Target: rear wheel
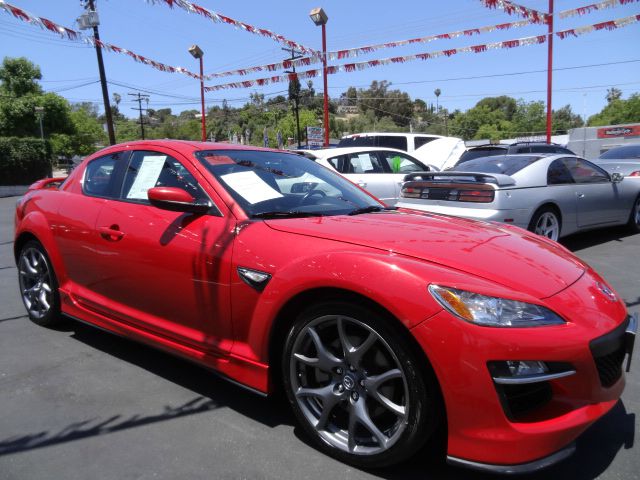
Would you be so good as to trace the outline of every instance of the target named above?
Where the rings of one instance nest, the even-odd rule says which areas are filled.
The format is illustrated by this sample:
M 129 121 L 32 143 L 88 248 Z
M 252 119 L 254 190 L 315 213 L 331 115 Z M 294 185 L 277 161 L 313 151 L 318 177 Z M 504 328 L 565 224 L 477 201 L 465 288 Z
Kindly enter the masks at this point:
M 628 226 L 631 231 L 635 233 L 640 233 L 640 194 L 636 199 L 632 208 L 631 211 L 628 223 Z
M 35 323 L 42 326 L 53 326 L 61 321 L 60 303 L 57 280 L 49 259 L 42 245 L 35 240 L 31 240 L 22 247 L 18 260 L 18 271 L 21 296 L 29 317 Z
M 396 333 L 387 320 L 371 310 L 350 303 L 330 302 L 309 308 L 301 314 L 287 337 L 282 365 L 285 390 L 298 421 L 320 449 L 341 460 L 362 467 L 378 467 L 400 462 L 415 453 L 431 436 L 441 416 L 434 382 L 423 375 L 417 358 L 405 339 Z
M 527 229 L 539 235 L 544 236 L 552 240 L 557 241 L 559 238 L 561 227 L 561 222 L 558 214 L 552 207 L 543 207 L 535 212 Z

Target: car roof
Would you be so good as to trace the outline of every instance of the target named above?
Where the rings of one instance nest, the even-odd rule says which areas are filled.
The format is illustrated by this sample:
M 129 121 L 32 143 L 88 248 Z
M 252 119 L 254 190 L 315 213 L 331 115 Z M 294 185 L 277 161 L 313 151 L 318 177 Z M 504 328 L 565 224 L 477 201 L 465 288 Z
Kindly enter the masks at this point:
M 363 136 L 386 136 L 409 137 L 415 137 L 417 136 L 424 137 L 424 136 L 432 138 L 441 138 L 444 136 L 434 134 L 422 133 L 411 133 L 389 132 L 364 132 L 362 133 L 357 133 L 346 135 L 340 138 L 344 139 Z
M 340 155 L 355 153 L 361 152 L 359 153 L 382 151 L 390 151 L 399 153 L 410 156 L 412 156 L 405 151 L 393 148 L 379 147 L 336 147 L 336 148 L 312 150 L 304 150 L 304 155 L 309 154 L 314 156 L 317 158 L 323 158 Z

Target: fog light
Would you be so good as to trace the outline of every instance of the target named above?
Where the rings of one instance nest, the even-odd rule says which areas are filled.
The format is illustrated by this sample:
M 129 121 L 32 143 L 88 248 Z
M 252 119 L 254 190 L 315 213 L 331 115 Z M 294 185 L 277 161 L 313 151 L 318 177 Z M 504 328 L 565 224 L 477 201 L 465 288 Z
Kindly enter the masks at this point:
M 548 369 L 544 362 L 538 361 L 506 361 L 509 371 L 513 377 L 534 375 L 546 373 Z

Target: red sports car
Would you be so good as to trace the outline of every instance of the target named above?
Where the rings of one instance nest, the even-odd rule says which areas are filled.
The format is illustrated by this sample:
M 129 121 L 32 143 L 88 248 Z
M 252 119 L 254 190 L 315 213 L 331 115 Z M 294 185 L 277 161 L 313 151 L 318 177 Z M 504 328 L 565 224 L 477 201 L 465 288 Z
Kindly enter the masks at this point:
M 448 462 L 498 472 L 531 471 L 561 460 L 571 453 L 573 440 L 617 402 L 624 387 L 624 359 L 630 360 L 637 323 L 605 280 L 560 245 L 518 228 L 388 207 L 343 178 L 308 159 L 280 151 L 221 144 L 175 141 L 143 141 L 109 147 L 87 158 L 68 178 L 39 180 L 16 205 L 15 251 L 22 297 L 31 320 L 46 326 L 70 317 L 192 359 L 257 392 L 267 395 L 283 388 L 300 425 L 321 450 L 356 466 L 377 467 L 402 461 L 446 432 Z

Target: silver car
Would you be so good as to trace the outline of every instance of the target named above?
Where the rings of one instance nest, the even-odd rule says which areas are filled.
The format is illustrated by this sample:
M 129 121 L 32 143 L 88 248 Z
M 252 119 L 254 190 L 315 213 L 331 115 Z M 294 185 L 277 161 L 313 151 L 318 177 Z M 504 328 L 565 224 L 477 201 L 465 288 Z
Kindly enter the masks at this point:
M 474 159 L 457 166 L 455 171 L 410 174 L 406 178 L 397 206 L 488 221 L 497 221 L 519 226 L 554 240 L 579 231 L 616 225 L 627 224 L 633 232 L 640 232 L 640 178 L 624 177 L 619 173 L 610 174 L 596 165 L 579 157 L 566 155 L 509 155 Z
M 387 148 L 347 147 L 345 148 L 338 148 L 314 150 L 305 150 L 300 152 L 305 156 L 330 169 L 336 171 L 387 204 L 393 206 L 397 202 L 404 179 L 408 173 L 426 171 L 431 170 L 428 166 L 404 152 L 396 149 Z
M 630 144 L 610 149 L 593 162 L 611 173 L 619 173 L 625 176 L 640 177 L 640 144 Z

